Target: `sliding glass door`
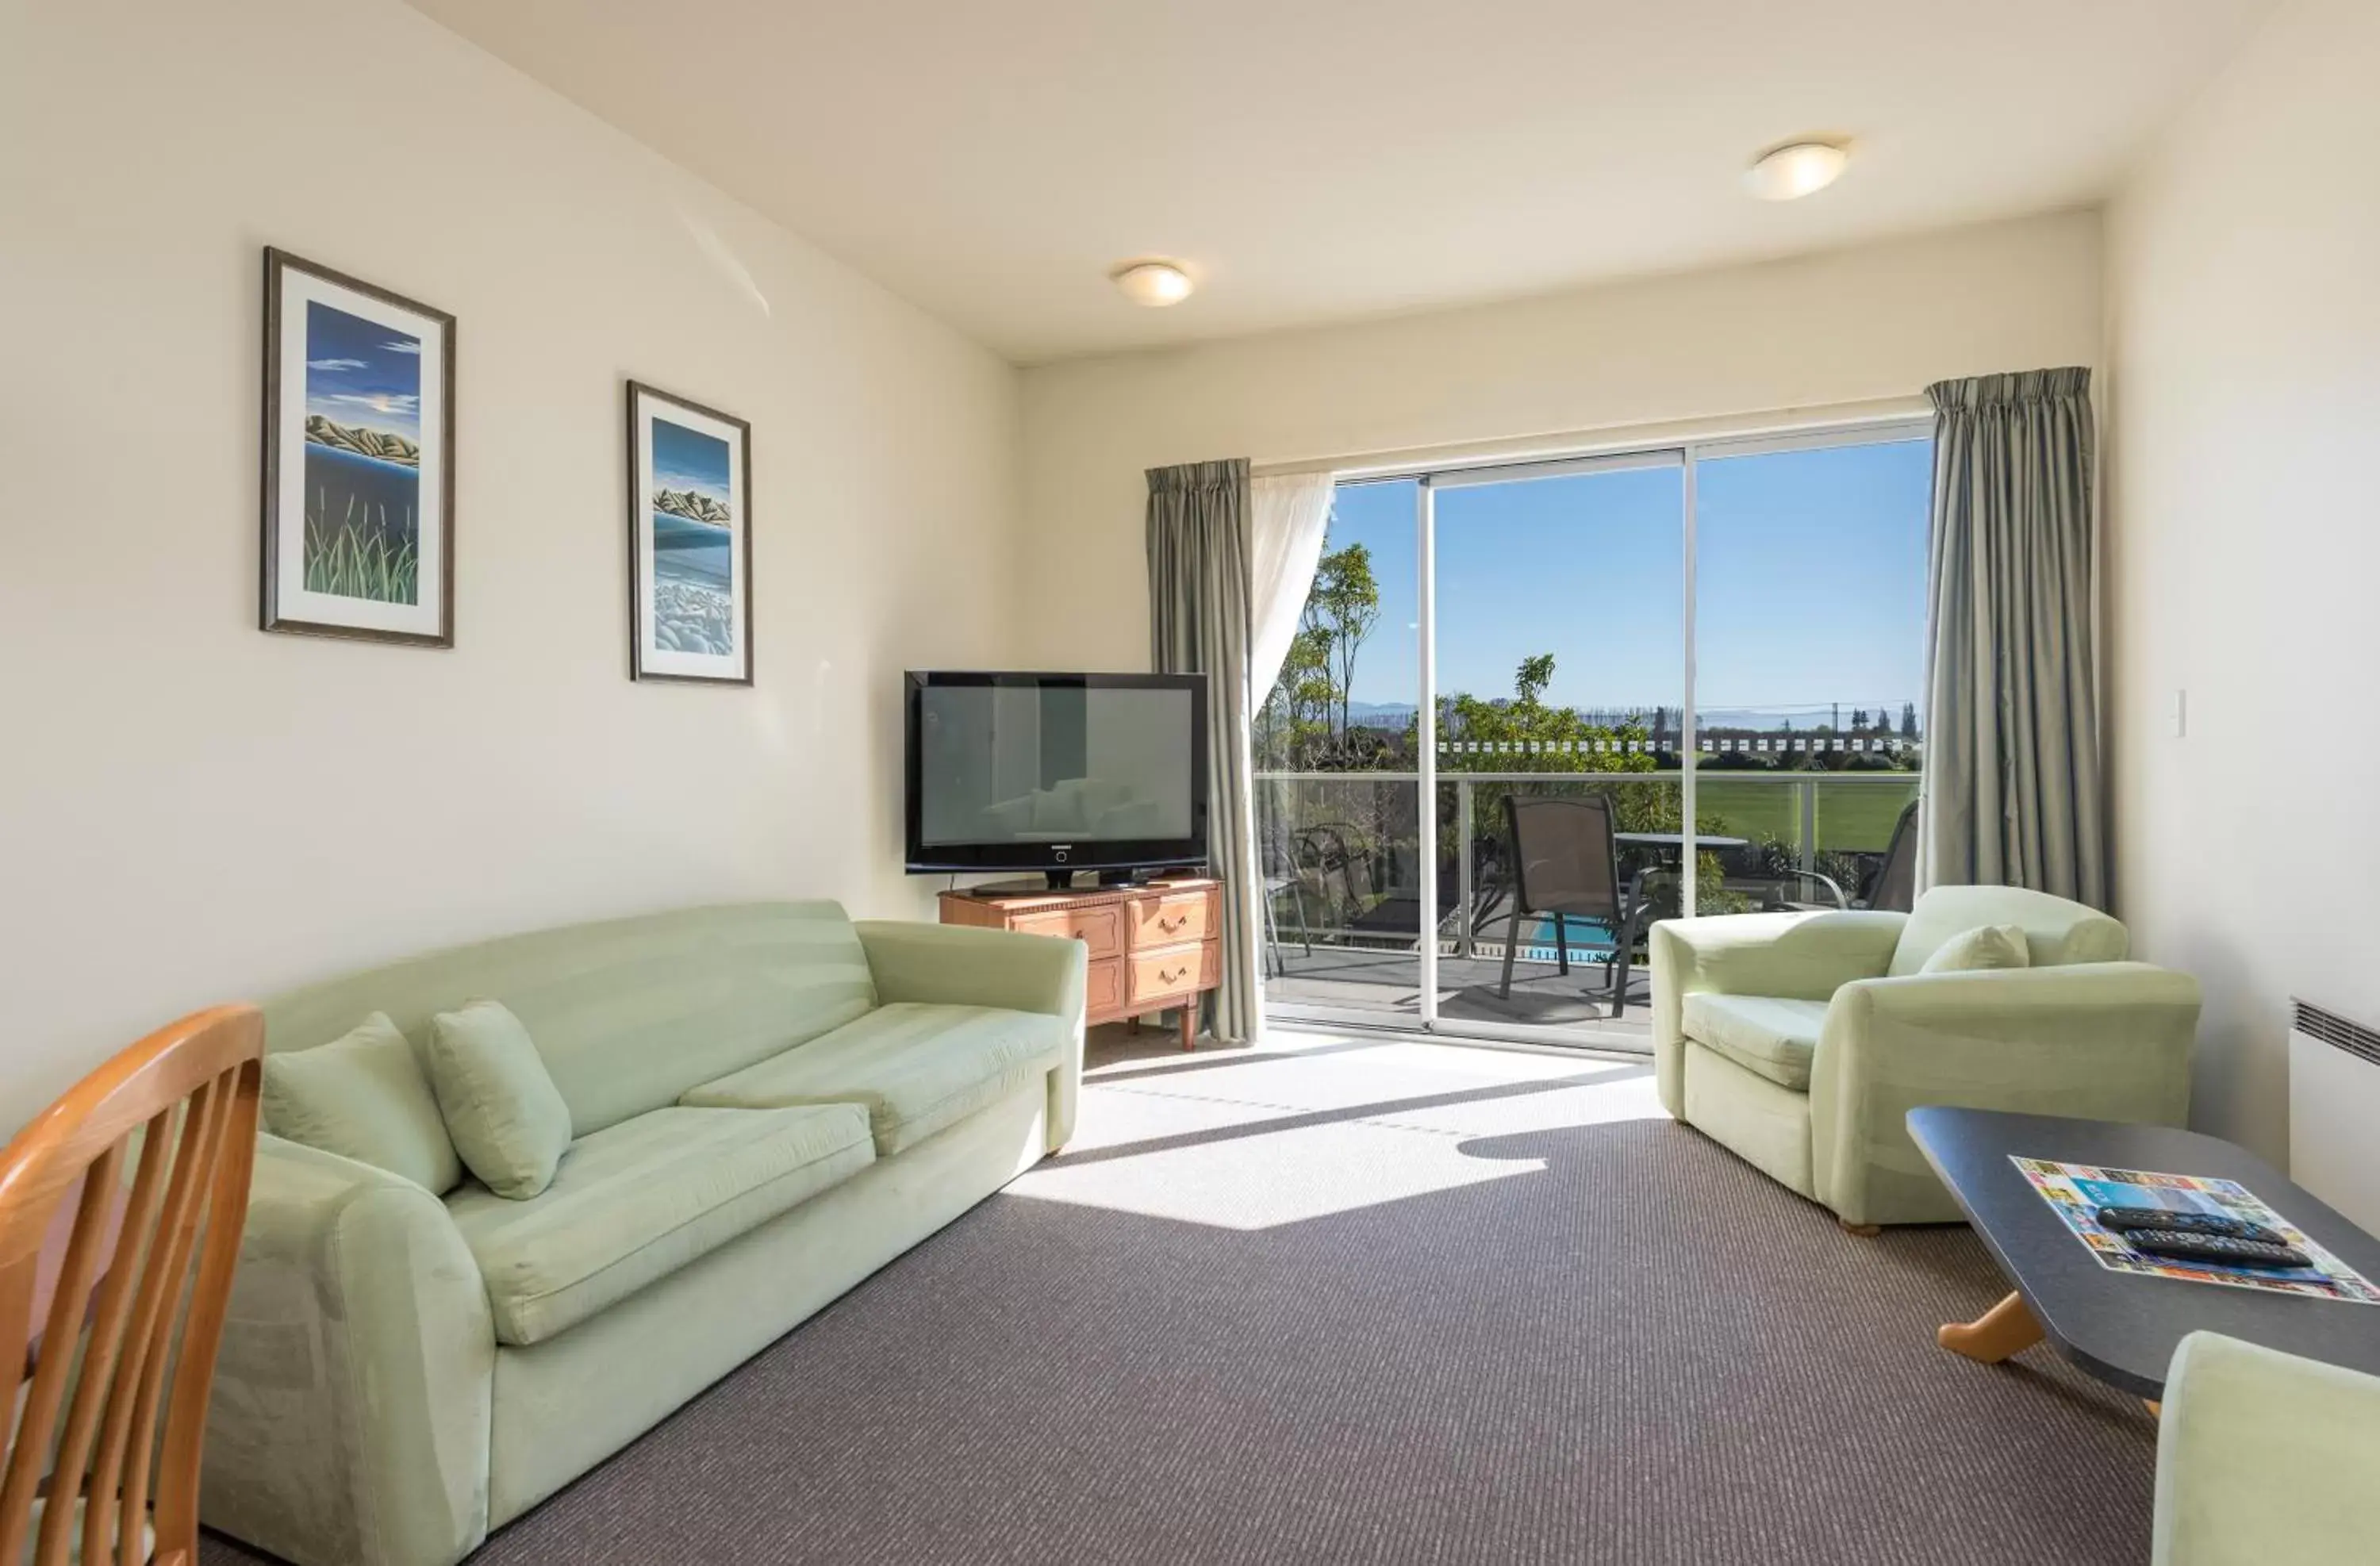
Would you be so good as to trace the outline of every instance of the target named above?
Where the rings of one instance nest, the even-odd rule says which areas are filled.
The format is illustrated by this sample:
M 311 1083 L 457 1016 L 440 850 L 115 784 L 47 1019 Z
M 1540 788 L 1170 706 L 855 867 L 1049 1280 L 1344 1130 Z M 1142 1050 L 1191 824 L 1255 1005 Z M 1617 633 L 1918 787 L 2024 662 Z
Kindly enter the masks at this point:
M 1918 782 L 1931 444 L 1902 431 L 1895 440 L 1743 443 L 1697 454 L 1697 820 L 1706 832 L 1742 839 L 1746 846 L 1719 853 L 1726 892 L 1720 910 L 1872 901 L 1896 823 L 1915 807 Z
M 1420 706 L 1420 577 L 1415 519 L 1422 481 L 1411 478 L 1338 488 L 1323 557 L 1284 667 L 1253 723 L 1258 848 L 1268 900 L 1264 953 L 1269 1005 L 1388 1026 L 1418 1026 L 1427 1020 L 1422 995 L 1422 866 L 1416 741 Z
M 1923 426 L 1670 447 L 1561 461 L 1451 469 L 1342 484 L 1297 643 L 1256 721 L 1257 830 L 1265 873 L 1267 1005 L 1278 1017 L 1625 1047 L 1646 1044 L 1644 928 L 1679 914 L 1848 904 L 1874 893 L 1893 827 L 1914 796 L 1929 447 Z
M 1672 451 L 1443 475 L 1432 478 L 1436 720 L 1434 752 L 1440 840 L 1439 904 L 1445 908 L 1435 984 L 1438 1017 L 1501 1032 L 1514 1026 L 1594 1031 L 1612 1015 L 1631 888 L 1675 914 L 1681 846 L 1654 840 L 1680 831 L 1683 648 L 1683 460 Z M 1557 870 L 1573 854 L 1590 864 L 1585 884 Z M 1591 868 L 1610 861 L 1609 906 Z

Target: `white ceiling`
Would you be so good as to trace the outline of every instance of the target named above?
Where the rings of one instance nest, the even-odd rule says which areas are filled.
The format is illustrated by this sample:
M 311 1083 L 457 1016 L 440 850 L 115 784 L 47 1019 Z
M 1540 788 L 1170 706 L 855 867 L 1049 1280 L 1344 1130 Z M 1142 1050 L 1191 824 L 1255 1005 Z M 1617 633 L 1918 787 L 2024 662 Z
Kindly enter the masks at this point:
M 1804 251 L 1899 232 L 2092 201 L 2272 6 L 2273 0 L 414 0 L 413 5 L 1011 358 L 1023 362 L 1560 289 L 1604 278 Z M 1742 192 L 1741 169 L 1767 145 L 1811 133 L 1850 138 L 1856 156 L 1839 186 L 1796 204 L 1764 204 Z M 1181 257 L 1202 283 L 1193 300 L 1165 311 L 1126 305 L 1105 280 L 1113 263 L 1146 253 Z

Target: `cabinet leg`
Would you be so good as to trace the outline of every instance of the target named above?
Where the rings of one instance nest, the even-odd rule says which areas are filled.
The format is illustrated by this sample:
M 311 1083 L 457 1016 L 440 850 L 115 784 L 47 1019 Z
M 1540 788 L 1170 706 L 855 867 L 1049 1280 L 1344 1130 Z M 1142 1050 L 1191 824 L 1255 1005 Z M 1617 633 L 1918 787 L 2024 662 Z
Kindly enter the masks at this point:
M 1197 1025 L 1198 1008 L 1195 1002 L 1179 1008 L 1181 1049 L 1185 1051 L 1194 1050 Z
M 1137 1014 L 1126 1019 L 1126 1030 L 1128 1035 L 1137 1035 L 1140 1030 L 1141 1019 Z

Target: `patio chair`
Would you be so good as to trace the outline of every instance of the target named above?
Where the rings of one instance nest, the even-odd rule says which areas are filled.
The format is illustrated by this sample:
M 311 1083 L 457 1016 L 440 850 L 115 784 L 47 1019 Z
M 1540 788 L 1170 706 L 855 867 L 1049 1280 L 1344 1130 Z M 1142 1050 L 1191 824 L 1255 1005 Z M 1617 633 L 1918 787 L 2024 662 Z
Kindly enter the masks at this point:
M 1312 936 L 1305 906 L 1304 891 L 1306 880 L 1299 866 L 1295 839 L 1279 821 L 1268 821 L 1261 846 L 1261 863 L 1264 933 L 1270 973 L 1285 976 L 1288 970 L 1281 951 L 1278 904 L 1284 893 L 1289 894 L 1305 956 L 1313 956 Z
M 1323 902 L 1327 918 L 1331 924 L 1346 926 L 1371 905 L 1374 877 L 1369 842 L 1360 827 L 1348 821 L 1316 822 L 1296 830 L 1293 837 L 1291 864 L 1295 873 Z
M 1831 910 L 1872 909 L 1907 913 L 1913 907 L 1917 802 L 1912 801 L 1899 816 L 1882 859 L 1861 881 L 1857 895 L 1847 895 L 1840 882 L 1820 872 L 1792 867 L 1770 866 L 1762 868 L 1759 878 L 1772 880 L 1789 879 L 1801 880 L 1813 899 L 1823 892 L 1826 902 L 1778 897 L 1771 904 L 1773 911 L 1811 912 Z
M 1551 917 L 1559 973 L 1569 973 L 1568 921 L 1576 917 L 1603 927 L 1612 941 L 1602 989 L 1588 991 L 1611 997 L 1615 1019 L 1624 1014 L 1633 953 L 1649 904 L 1644 896 L 1645 870 L 1621 882 L 1609 800 L 1601 797 L 1562 798 L 1511 795 L 1504 801 L 1512 869 L 1512 904 L 1499 997 L 1510 1000 L 1512 968 L 1524 918 Z
M 1918 805 L 1913 799 L 1898 817 L 1884 859 L 1862 886 L 1856 907 L 1909 913 L 1913 908 Z

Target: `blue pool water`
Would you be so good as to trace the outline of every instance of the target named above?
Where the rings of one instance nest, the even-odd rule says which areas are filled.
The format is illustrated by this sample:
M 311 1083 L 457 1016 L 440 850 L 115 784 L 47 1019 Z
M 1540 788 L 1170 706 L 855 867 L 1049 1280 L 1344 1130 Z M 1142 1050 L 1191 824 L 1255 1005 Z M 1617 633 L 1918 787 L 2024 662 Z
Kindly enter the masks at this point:
M 1609 956 L 1614 946 L 1609 932 L 1599 925 L 1575 918 L 1565 921 L 1570 961 L 1600 963 Z M 1524 927 L 1517 956 L 1520 960 L 1552 963 L 1557 960 L 1555 922 L 1548 917 Z

